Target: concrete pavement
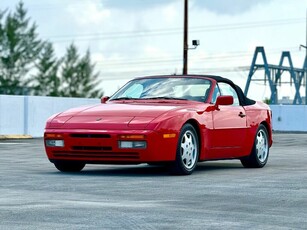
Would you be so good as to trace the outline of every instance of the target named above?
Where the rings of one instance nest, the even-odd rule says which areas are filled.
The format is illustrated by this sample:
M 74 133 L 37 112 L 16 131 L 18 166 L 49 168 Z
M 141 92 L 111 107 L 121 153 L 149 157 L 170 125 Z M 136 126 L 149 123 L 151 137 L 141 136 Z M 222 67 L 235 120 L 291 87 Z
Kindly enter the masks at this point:
M 0 229 L 135 229 L 307 229 L 307 159 L 306 155 L 307 143 L 307 134 L 295 134 L 279 133 L 274 135 L 274 144 L 271 150 L 268 164 L 262 169 L 244 169 L 238 160 L 200 163 L 194 173 L 190 176 L 171 176 L 165 168 L 144 165 L 130 166 L 98 165 L 87 165 L 81 173 L 61 173 L 49 162 L 44 152 L 42 139 L 12 140 L 0 140 Z

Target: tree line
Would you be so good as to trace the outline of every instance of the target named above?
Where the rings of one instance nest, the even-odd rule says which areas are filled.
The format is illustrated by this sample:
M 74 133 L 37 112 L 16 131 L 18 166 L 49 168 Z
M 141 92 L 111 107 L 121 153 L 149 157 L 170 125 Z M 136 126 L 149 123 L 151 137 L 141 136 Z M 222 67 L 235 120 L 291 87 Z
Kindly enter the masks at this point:
M 89 49 L 84 56 L 79 54 L 78 49 L 73 43 L 66 48 L 66 52 L 64 56 L 59 58 L 56 55 L 52 42 L 41 40 L 37 31 L 37 26 L 27 15 L 27 11 L 22 1 L 20 1 L 13 12 L 4 9 L 0 9 L 0 94 L 17 95 L 61 96 L 64 97 L 101 97 L 104 93 L 97 88 L 99 72 L 95 71 L 95 65 L 92 63 Z

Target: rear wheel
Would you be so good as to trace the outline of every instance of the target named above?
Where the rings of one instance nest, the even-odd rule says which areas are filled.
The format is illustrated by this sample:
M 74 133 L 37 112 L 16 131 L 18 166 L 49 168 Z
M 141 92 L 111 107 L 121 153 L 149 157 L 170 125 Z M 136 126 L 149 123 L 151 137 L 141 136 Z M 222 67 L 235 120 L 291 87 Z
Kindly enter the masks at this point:
M 241 159 L 241 162 L 244 167 L 251 168 L 260 168 L 264 167 L 267 162 L 269 154 L 269 143 L 268 134 L 267 130 L 265 126 L 261 124 L 258 129 L 257 132 L 254 142 L 254 144 L 250 155 L 247 157 Z
M 54 164 L 57 169 L 62 172 L 79 172 L 85 167 L 85 163 L 80 162 L 66 161 L 58 161 L 54 162 Z
M 198 161 L 199 151 L 198 137 L 196 132 L 194 128 L 191 124 L 185 124 L 181 130 L 178 142 L 176 154 L 176 159 L 172 166 L 172 172 L 176 174 L 183 175 L 187 175 L 191 174 L 194 170 L 196 166 Z

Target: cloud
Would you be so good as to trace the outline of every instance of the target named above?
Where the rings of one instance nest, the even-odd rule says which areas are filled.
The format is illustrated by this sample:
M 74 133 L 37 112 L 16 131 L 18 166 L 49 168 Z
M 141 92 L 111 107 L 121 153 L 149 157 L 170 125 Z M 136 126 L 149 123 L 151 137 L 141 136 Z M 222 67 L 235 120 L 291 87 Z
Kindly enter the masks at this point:
M 87 1 L 83 1 L 82 4 L 78 4 L 70 5 L 67 7 L 67 11 L 69 12 L 76 22 L 82 25 L 94 25 L 98 26 L 99 25 L 110 17 L 110 10 L 106 9 L 103 5 L 99 4 L 97 4 L 97 1 L 93 1 L 89 0 Z
M 215 1 L 209 0 L 195 0 L 191 1 L 193 7 L 205 8 L 210 11 L 220 14 L 232 15 L 245 13 L 247 11 L 251 10 L 254 6 L 265 3 L 268 3 L 272 0 L 213 0 Z
M 163 5 L 174 2 L 175 1 L 179 1 L 177 0 L 134 0 L 104 0 L 103 3 L 106 7 L 122 9 L 129 10 L 135 10 L 149 8 Z

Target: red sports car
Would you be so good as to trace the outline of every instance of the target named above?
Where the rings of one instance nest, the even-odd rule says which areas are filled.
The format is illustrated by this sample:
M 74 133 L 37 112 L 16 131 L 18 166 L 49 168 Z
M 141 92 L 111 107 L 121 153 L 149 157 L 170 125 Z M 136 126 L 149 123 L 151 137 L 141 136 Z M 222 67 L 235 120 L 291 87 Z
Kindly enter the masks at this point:
M 103 97 L 100 104 L 72 109 L 55 115 L 48 119 L 45 130 L 44 140 L 47 156 L 58 170 L 66 172 L 81 171 L 86 164 L 136 164 L 143 163 L 168 165 L 171 171 L 176 174 L 192 174 L 198 162 L 203 161 L 226 159 L 240 159 L 244 167 L 262 168 L 267 162 L 270 148 L 272 144 L 272 114 L 269 106 L 261 102 L 256 102 L 244 96 L 242 90 L 230 80 L 217 76 L 156 76 L 136 78 L 130 81 L 111 97 Z

